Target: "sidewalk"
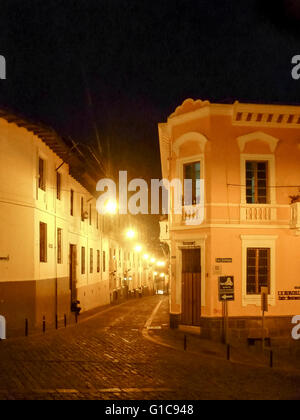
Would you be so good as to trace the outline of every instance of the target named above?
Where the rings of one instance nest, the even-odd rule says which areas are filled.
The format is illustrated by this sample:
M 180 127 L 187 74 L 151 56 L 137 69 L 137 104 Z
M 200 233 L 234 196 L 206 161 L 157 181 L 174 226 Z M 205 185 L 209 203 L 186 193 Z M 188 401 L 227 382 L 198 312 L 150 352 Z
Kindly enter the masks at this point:
M 169 327 L 169 303 L 168 298 L 165 298 L 154 317 L 148 329 L 148 335 L 150 339 L 158 344 L 171 348 L 199 356 L 212 357 L 224 360 L 227 359 L 227 346 L 220 342 L 203 339 L 199 336 L 189 333 L 183 332 L 179 330 L 171 330 Z M 257 366 L 263 366 L 265 367 L 270 365 L 270 350 L 261 351 L 261 343 L 253 347 L 249 346 L 245 344 L 230 346 L 230 360 L 235 363 L 247 364 Z M 273 352 L 273 368 L 278 369 L 282 369 L 290 371 L 300 371 L 300 341 L 296 342 L 289 341 L 283 346 L 270 348 Z M 186 350 L 184 349 L 185 344 L 186 339 Z

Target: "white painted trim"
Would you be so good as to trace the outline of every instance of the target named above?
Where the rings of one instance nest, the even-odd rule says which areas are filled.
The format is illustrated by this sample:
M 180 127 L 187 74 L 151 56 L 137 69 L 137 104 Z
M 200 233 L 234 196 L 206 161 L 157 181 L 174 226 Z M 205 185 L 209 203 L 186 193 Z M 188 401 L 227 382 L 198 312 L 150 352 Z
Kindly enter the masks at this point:
M 239 146 L 241 152 L 244 152 L 245 147 L 248 142 L 255 141 L 255 140 L 262 141 L 268 144 L 271 152 L 274 153 L 277 147 L 277 145 L 279 141 L 279 139 L 260 131 L 256 131 L 258 132 L 249 133 L 249 134 L 238 137 L 237 139 Z
M 177 157 L 179 154 L 179 148 L 185 143 L 189 141 L 193 141 L 198 143 L 200 146 L 201 152 L 204 153 L 206 144 L 208 140 L 203 134 L 196 132 L 188 132 L 176 139 L 173 144 L 173 150 Z
M 269 305 L 276 306 L 276 241 L 278 238 L 278 236 L 265 235 L 241 235 L 242 245 L 242 304 L 245 308 L 248 305 L 255 305 L 259 307 L 261 306 L 261 295 L 247 295 L 247 248 L 270 248 L 270 286 Z
M 170 229 L 170 231 L 180 231 L 189 230 L 193 229 L 193 230 L 209 228 L 215 228 L 238 229 L 252 229 L 250 230 L 257 229 L 286 229 L 290 230 L 290 225 L 282 224 L 284 225 L 273 224 L 265 225 L 261 225 L 252 223 L 246 224 L 221 224 L 211 223 L 207 223 L 199 226 L 195 226 L 177 225 L 173 224 L 173 225 Z

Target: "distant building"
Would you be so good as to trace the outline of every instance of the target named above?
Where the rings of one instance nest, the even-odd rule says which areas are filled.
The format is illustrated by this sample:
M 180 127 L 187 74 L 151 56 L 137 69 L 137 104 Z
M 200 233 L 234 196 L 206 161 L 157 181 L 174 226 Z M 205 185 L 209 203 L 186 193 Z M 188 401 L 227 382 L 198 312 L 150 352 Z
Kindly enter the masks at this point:
M 221 337 L 223 329 L 223 305 L 219 298 L 218 281 L 221 276 L 234 276 L 235 300 L 228 303 L 232 338 L 244 339 L 258 333 L 261 323 L 261 287 L 268 287 L 269 309 L 266 322 L 267 334 L 273 336 L 291 333 L 291 317 L 300 312 L 300 113 L 300 107 L 246 104 L 236 103 L 232 105 L 216 104 L 188 99 L 168 119 L 166 123 L 159 124 L 159 134 L 163 177 L 170 180 L 176 178 L 193 180 L 193 197 L 191 202 L 182 202 L 182 214 L 174 214 L 173 194 L 171 200 L 171 210 L 167 221 L 161 221 L 161 241 L 169 245 L 170 253 L 171 325 L 175 327 L 181 324 L 201 327 L 202 335 L 214 338 Z M 198 179 L 204 179 L 205 191 L 199 199 L 196 183 Z M 204 199 L 204 221 L 201 220 L 201 203 Z
M 67 145 L 53 130 L 30 122 L 2 110 L 0 116 L 0 316 L 5 316 L 7 323 L 7 332 L 9 336 L 24 331 L 26 318 L 30 328 L 41 328 L 44 316 L 47 324 L 54 325 L 56 314 L 60 322 L 66 314 L 69 319 L 76 307 L 76 301 L 83 311 L 114 302 L 127 295 L 127 291 L 143 286 L 151 291 L 153 287 L 153 276 L 147 265 L 124 238 L 124 233 L 127 228 L 135 228 L 142 240 L 147 234 L 145 226 L 139 223 L 131 216 L 101 216 L 96 210 L 96 183 L 103 175 L 79 155 L 75 148 Z

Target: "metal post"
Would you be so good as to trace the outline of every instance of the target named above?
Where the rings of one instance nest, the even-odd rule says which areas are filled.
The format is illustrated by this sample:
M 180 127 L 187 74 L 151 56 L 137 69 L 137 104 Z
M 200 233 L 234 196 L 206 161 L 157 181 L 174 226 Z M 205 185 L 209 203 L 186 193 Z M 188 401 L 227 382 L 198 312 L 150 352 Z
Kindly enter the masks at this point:
M 65 313 L 64 315 L 64 323 L 65 329 L 67 326 L 67 318 Z
M 264 313 L 265 313 L 263 309 L 262 314 L 262 348 L 264 352 L 265 349 L 265 318 Z
M 230 361 L 231 357 L 231 349 L 230 344 L 227 344 L 227 360 Z
M 184 335 L 184 351 L 188 350 L 187 349 L 187 337 L 188 336 Z
M 56 314 L 55 319 L 55 327 L 57 331 L 58 328 L 58 317 Z
M 45 333 L 46 329 L 46 323 L 45 316 L 43 316 L 43 333 Z
M 28 337 L 28 319 L 25 319 L 25 337 Z
M 273 368 L 273 350 L 271 350 L 270 353 L 270 368 Z
M 228 344 L 229 340 L 228 333 L 228 302 L 226 299 L 225 304 L 225 344 L 229 345 Z
M 78 322 L 78 314 L 76 310 L 75 315 L 75 321 L 77 325 Z

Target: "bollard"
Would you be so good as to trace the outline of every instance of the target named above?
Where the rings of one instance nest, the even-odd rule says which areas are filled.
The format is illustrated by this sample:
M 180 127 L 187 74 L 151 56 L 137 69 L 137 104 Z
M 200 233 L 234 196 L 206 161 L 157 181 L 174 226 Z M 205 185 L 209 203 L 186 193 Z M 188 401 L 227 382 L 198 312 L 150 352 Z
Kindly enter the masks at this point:
M 57 331 L 58 328 L 58 317 L 56 314 L 55 319 L 55 327 Z
M 227 346 L 227 360 L 230 361 L 231 357 L 231 348 L 229 343 Z
M 76 310 L 75 315 L 75 321 L 77 325 L 78 322 L 78 313 Z
M 45 333 L 46 329 L 46 323 L 45 316 L 43 316 L 43 333 Z
M 270 354 L 270 368 L 273 368 L 273 352 L 271 349 Z
M 187 337 L 185 334 L 184 339 L 184 351 L 188 350 L 187 349 Z
M 64 315 L 64 323 L 65 329 L 67 326 L 67 318 L 65 313 Z
M 28 319 L 25 319 L 25 337 L 28 337 Z

